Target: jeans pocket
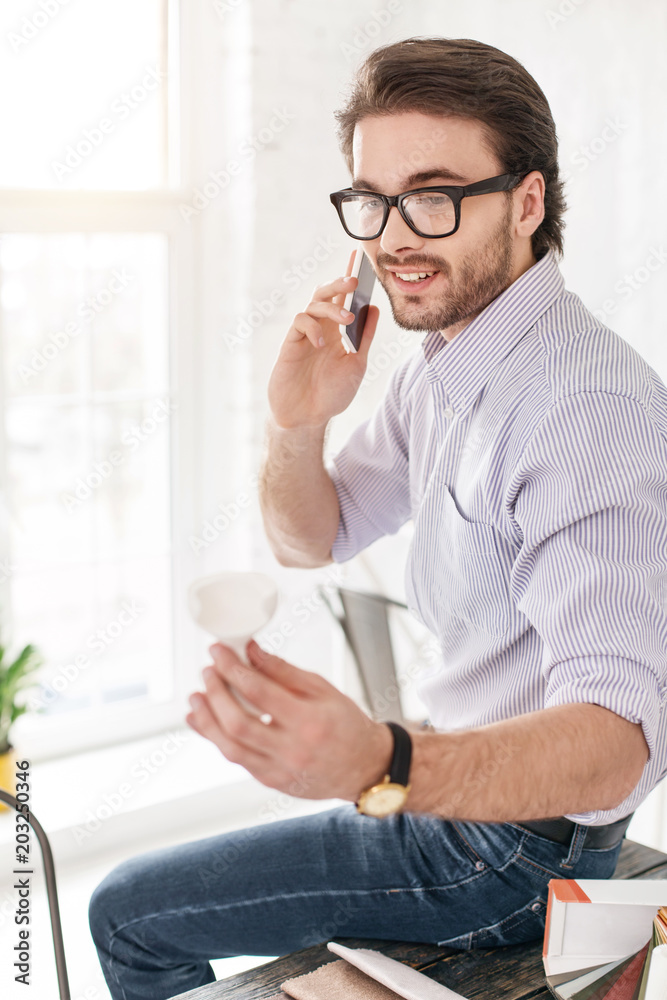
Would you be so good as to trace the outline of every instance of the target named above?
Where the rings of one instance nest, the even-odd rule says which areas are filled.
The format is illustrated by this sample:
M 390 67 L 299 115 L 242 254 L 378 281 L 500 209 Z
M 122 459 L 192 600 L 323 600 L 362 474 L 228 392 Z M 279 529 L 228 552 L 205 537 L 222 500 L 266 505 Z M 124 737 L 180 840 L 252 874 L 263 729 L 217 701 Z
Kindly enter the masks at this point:
M 490 868 L 501 870 L 513 863 L 520 850 L 525 834 L 508 824 L 479 824 L 460 821 L 451 821 L 451 827 L 455 838 L 478 872 Z
M 612 848 L 598 849 L 584 849 L 574 864 L 565 864 L 571 847 L 547 840 L 537 835 L 531 834 L 524 840 L 515 862 L 525 873 L 532 875 L 537 891 L 542 880 L 578 878 L 608 878 L 613 875 L 621 848 L 620 844 Z
M 526 904 L 494 924 L 480 928 L 462 936 L 437 942 L 438 946 L 445 946 L 466 950 L 506 946 L 543 938 L 544 932 L 547 904 L 545 896 L 539 895 L 529 900 Z

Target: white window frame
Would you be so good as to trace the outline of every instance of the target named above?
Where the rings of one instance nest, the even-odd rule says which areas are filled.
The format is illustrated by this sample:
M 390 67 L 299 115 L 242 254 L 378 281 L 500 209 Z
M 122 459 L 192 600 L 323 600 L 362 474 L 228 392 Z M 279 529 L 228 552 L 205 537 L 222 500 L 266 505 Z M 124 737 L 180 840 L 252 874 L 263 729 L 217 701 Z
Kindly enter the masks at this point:
M 29 738 L 31 760 L 38 761 L 138 738 L 182 725 L 189 693 L 198 686 L 202 657 L 203 638 L 189 619 L 185 598 L 185 584 L 202 571 L 185 542 L 194 527 L 200 524 L 206 507 L 201 493 L 207 443 L 199 444 L 205 423 L 199 383 L 205 369 L 203 339 L 205 317 L 215 311 L 202 298 L 213 285 L 206 280 L 202 264 L 206 220 L 185 225 L 179 208 L 192 199 L 193 180 L 200 174 L 207 116 L 206 71 L 210 63 L 202 65 L 201 53 L 215 59 L 215 48 L 201 3 L 189 5 L 183 0 L 164 0 L 170 27 L 164 33 L 171 118 L 168 139 L 169 188 L 147 191 L 53 191 L 0 189 L 0 239 L 4 233 L 164 233 L 168 242 L 168 311 L 170 374 L 170 399 L 177 404 L 170 421 L 170 473 L 174 690 L 171 701 L 153 706 L 106 705 L 101 726 L 97 715 L 72 726 L 72 715 L 42 717 Z M 11 579 L 0 583 L 0 604 L 4 615 L 3 638 L 11 646 Z M 5 470 L 4 418 L 0 423 L 0 467 Z M 4 552 L 8 552 L 7 539 L 2 538 Z

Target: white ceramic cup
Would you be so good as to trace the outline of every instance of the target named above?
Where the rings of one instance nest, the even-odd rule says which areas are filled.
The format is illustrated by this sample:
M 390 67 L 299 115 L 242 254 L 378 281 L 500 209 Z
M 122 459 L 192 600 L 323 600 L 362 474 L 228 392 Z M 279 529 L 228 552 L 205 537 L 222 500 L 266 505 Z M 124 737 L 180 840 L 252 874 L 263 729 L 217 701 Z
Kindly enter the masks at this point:
M 233 649 L 242 661 L 246 663 L 245 648 L 250 638 L 268 623 L 275 613 L 278 601 L 278 590 L 273 580 L 265 574 L 254 572 L 228 571 L 200 578 L 190 583 L 187 594 L 189 610 L 195 622 L 225 645 Z M 270 723 L 271 717 L 269 713 L 262 714 L 230 685 L 231 690 L 245 709 L 260 717 L 263 722 Z
M 255 572 L 238 572 L 231 571 L 215 574 L 193 581 L 188 587 L 188 604 L 192 616 L 197 623 L 216 638 L 233 649 L 241 659 L 245 659 L 245 646 L 252 635 L 267 624 L 275 612 L 278 600 L 278 592 L 274 581 L 267 575 Z

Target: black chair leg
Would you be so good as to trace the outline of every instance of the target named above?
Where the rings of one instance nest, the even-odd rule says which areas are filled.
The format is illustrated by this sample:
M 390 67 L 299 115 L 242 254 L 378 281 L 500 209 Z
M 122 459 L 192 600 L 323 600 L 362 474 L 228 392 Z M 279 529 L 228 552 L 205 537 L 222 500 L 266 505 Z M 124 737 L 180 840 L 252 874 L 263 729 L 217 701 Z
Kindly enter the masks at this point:
M 22 807 L 14 796 L 0 788 L 0 800 L 9 805 L 26 818 L 35 831 L 41 847 L 45 874 L 48 901 L 51 921 L 60 1000 L 71 1000 L 70 990 L 67 973 L 57 892 L 54 863 L 50 844 L 44 830 L 31 811 L 26 815 Z

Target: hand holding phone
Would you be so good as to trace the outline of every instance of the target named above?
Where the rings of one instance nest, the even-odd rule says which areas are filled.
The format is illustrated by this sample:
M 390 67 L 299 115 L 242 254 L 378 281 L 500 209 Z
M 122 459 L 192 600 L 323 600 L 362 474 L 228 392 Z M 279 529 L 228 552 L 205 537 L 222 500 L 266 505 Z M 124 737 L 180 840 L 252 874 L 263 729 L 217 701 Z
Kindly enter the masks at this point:
M 344 307 L 354 314 L 354 319 L 348 325 L 340 325 L 340 330 L 344 345 L 352 352 L 358 351 L 365 325 L 372 293 L 376 278 L 375 272 L 368 257 L 361 248 L 357 248 L 351 276 L 358 279 L 357 288 L 346 296 Z
M 356 265 L 359 270 L 354 283 L 350 279 L 352 275 L 337 277 L 315 288 L 310 302 L 302 312 L 297 313 L 281 347 L 269 381 L 268 394 L 273 419 L 279 429 L 323 428 L 332 417 L 344 411 L 353 399 L 363 379 L 368 352 L 377 326 L 379 311 L 375 305 L 367 306 L 362 315 L 351 317 L 349 311 L 342 308 L 345 301 L 352 304 L 351 285 L 358 284 L 363 254 L 355 247 L 349 257 L 348 272 Z M 349 326 L 353 325 L 358 329 L 351 344 Z M 365 278 L 366 300 L 370 299 L 370 290 Z

